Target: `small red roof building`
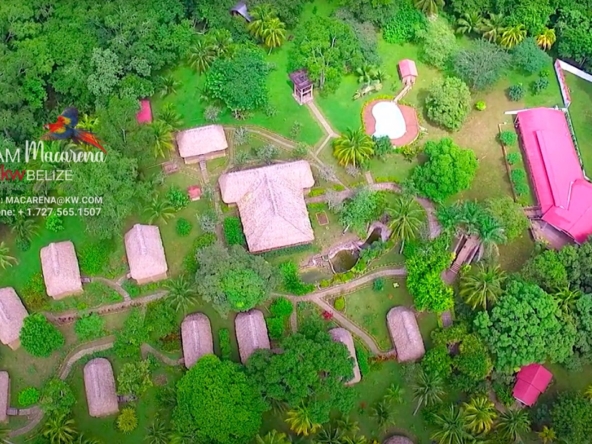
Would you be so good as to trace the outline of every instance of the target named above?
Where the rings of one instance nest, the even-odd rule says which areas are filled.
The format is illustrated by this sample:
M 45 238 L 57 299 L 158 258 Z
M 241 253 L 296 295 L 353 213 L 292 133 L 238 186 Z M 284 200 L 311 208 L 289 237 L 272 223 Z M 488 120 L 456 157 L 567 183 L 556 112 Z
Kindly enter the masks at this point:
M 194 186 L 189 186 L 187 189 L 188 195 L 191 201 L 193 201 L 200 200 L 202 193 L 202 191 L 200 187 L 196 185 L 192 185 Z
M 136 119 L 139 124 L 148 123 L 152 123 L 152 116 L 151 105 L 149 100 L 145 99 L 140 101 L 140 111 L 136 115 Z
M 414 61 L 409 59 L 404 59 L 399 62 L 398 66 L 401 79 L 405 85 L 412 84 L 414 83 L 418 75 L 417 67 Z
M 531 406 L 535 404 L 540 394 L 544 392 L 552 379 L 552 373 L 550 372 L 540 364 L 531 364 L 521 368 L 516 377 L 516 382 L 513 391 L 514 398 L 527 406 Z

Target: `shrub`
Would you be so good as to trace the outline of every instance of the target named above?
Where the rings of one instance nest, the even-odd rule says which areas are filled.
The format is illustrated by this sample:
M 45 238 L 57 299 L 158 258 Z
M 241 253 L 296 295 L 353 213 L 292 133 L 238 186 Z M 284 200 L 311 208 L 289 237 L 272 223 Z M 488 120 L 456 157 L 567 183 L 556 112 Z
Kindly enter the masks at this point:
M 534 81 L 531 85 L 531 91 L 534 95 L 538 95 L 539 94 L 549 86 L 549 82 L 548 78 L 543 78 L 541 77 Z
M 310 292 L 314 290 L 314 285 L 304 283 L 300 278 L 296 264 L 291 261 L 281 263 L 279 267 L 284 289 L 288 292 L 292 294 L 299 295 L 303 295 Z
M 167 300 L 160 300 L 152 302 L 147 305 L 145 319 L 145 323 L 153 338 L 160 339 L 165 337 L 177 331 L 178 327 L 176 320 L 176 312 L 174 306 Z
M 32 312 L 40 310 L 46 304 L 46 297 L 44 281 L 41 273 L 37 273 L 32 275 L 25 285 L 22 292 L 23 300 L 28 309 Z
M 230 360 L 232 351 L 230 335 L 229 329 L 225 328 L 221 328 L 218 332 L 219 343 L 220 347 L 221 358 L 224 360 Z
M 470 112 L 471 96 L 469 88 L 461 79 L 454 77 L 449 77 L 444 79 L 436 79 L 429 88 L 425 103 L 427 117 L 435 123 L 449 130 L 459 130 Z
M 203 232 L 210 233 L 215 233 L 218 220 L 218 216 L 216 212 L 212 210 L 207 210 L 197 217 L 201 228 Z
M 308 145 L 301 143 L 299 143 L 292 151 L 292 157 L 296 159 L 302 159 L 304 158 L 308 155 L 309 149 Z
M 80 268 L 82 273 L 90 276 L 102 274 L 104 270 L 108 267 L 111 250 L 111 244 L 108 242 L 99 242 L 92 244 L 83 246 L 80 250 L 78 256 Z
M 486 102 L 484 101 L 477 101 L 475 105 L 475 109 L 479 111 L 482 111 L 486 109 Z
M 551 64 L 552 58 L 543 50 L 538 46 L 534 37 L 529 37 L 524 40 L 513 49 L 512 54 L 512 58 L 515 66 L 517 66 L 528 74 L 533 74 L 540 71 Z
M 509 100 L 514 101 L 518 101 L 522 99 L 524 97 L 525 93 L 525 89 L 523 85 L 521 84 L 515 84 L 517 85 L 512 85 L 508 88 L 507 93 Z
M 271 163 L 272 160 L 278 157 L 279 153 L 279 149 L 275 145 L 271 144 L 267 144 L 262 146 L 261 146 L 254 149 L 255 155 L 257 159 L 267 164 Z
M 190 221 L 184 218 L 179 218 L 176 223 L 176 227 L 175 227 L 177 235 L 181 237 L 185 237 L 189 235 L 192 230 L 192 225 Z
M 511 165 L 513 165 L 517 163 L 521 160 L 521 156 L 520 153 L 514 152 L 510 153 L 508 153 L 506 157 L 507 162 Z
M 418 155 L 422 151 L 423 147 L 417 141 L 410 144 L 404 145 L 396 149 L 396 152 L 402 155 L 407 162 L 412 162 Z M 393 182 L 397 182 L 397 180 L 389 180 Z
M 117 419 L 117 426 L 120 431 L 124 433 L 130 433 L 136 429 L 138 425 L 138 421 L 137 417 L 136 412 L 133 408 L 129 407 L 122 408 L 122 410 Z
M 375 157 L 382 159 L 388 154 L 393 153 L 393 146 L 388 136 L 382 136 L 384 137 L 374 138 L 374 146 L 373 153 Z
M 499 135 L 499 140 L 503 145 L 508 146 L 515 146 L 517 143 L 518 138 L 517 134 L 513 131 L 502 131 Z
M 21 345 L 27 352 L 36 357 L 47 357 L 64 345 L 65 341 L 63 334 L 40 313 L 28 315 L 25 319 L 20 334 Z
M 276 317 L 287 318 L 292 314 L 293 310 L 293 306 L 290 300 L 284 297 L 277 297 L 272 303 L 269 308 L 271 314 Z
M 356 346 L 355 349 L 358 362 L 359 369 L 362 376 L 366 376 L 370 370 L 369 359 L 369 355 L 366 349 L 360 346 Z
M 314 197 L 322 195 L 326 193 L 326 189 L 322 188 L 312 188 L 308 195 L 310 197 Z
M 344 297 L 342 296 L 340 296 L 334 300 L 333 304 L 335 309 L 339 311 L 343 311 L 345 310 L 346 302 Z
M 184 208 L 189 204 L 190 200 L 187 193 L 176 186 L 171 186 L 168 190 L 166 194 L 166 198 L 174 208 L 178 211 Z
M 71 411 L 73 406 L 76 402 L 76 398 L 71 388 L 68 383 L 56 377 L 48 381 L 43 387 L 40 402 L 40 406 L 46 414 L 62 415 L 68 415 Z
M 397 44 L 414 41 L 416 37 L 417 32 L 426 28 L 426 16 L 412 6 L 409 1 L 400 5 L 397 11 L 392 17 L 383 27 L 383 37 L 386 42 Z
M 525 170 L 520 168 L 516 168 L 511 171 L 511 177 L 512 181 L 517 182 L 527 181 L 526 180 L 527 176 Z
M 18 404 L 23 407 L 28 407 L 39 402 L 40 396 L 40 392 L 37 388 L 33 387 L 29 387 L 20 391 L 18 395 Z
M 270 338 L 276 340 L 281 339 L 284 333 L 285 329 L 285 319 L 278 317 L 267 317 L 266 321 L 268 332 Z
M 96 313 L 92 313 L 90 314 L 84 315 L 76 321 L 74 328 L 77 336 L 80 341 L 86 341 L 98 338 L 104 335 L 104 319 Z
M 139 396 L 145 393 L 153 384 L 150 373 L 150 360 L 146 359 L 141 361 L 124 363 L 117 377 L 118 394 L 122 395 L 130 395 Z
M 528 183 L 526 172 L 521 168 L 517 168 L 512 170 L 511 171 L 510 176 L 516 192 L 519 196 L 525 195 L 529 193 L 530 189 Z
M 382 278 L 378 278 L 373 281 L 373 290 L 376 291 L 382 291 L 384 288 L 385 284 L 385 280 Z
M 246 239 L 243 230 L 241 222 L 239 217 L 226 217 L 223 222 L 223 229 L 226 242 L 229 246 L 232 245 L 239 245 L 246 246 Z
M 47 230 L 54 232 L 59 232 L 63 230 L 64 229 L 62 217 L 58 216 L 57 212 L 52 211 L 47 217 L 45 221 L 45 226 Z

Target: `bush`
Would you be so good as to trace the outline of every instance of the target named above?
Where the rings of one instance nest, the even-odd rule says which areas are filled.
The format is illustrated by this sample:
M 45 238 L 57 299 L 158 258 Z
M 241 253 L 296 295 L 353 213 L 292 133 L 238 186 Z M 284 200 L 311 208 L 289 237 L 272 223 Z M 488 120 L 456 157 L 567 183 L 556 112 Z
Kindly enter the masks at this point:
M 166 198 L 174 208 L 178 211 L 184 208 L 189 204 L 190 200 L 187 193 L 176 186 L 171 186 L 166 194 Z
M 96 313 L 92 313 L 90 314 L 84 315 L 76 321 L 74 328 L 77 336 L 80 341 L 87 341 L 98 338 L 104 335 L 104 319 Z
M 516 164 L 521 160 L 521 156 L 520 153 L 514 152 L 507 154 L 506 159 L 508 163 L 508 164 L 512 165 Z
M 291 261 L 281 263 L 279 267 L 284 289 L 289 293 L 297 295 L 303 295 L 314 290 L 314 285 L 304 283 L 300 278 L 296 264 Z
M 461 79 L 454 77 L 449 77 L 444 79 L 438 79 L 433 82 L 429 88 L 425 103 L 427 117 L 435 123 L 449 130 L 459 130 L 470 112 L 471 96 L 468 86 Z
M 78 258 L 81 271 L 84 275 L 94 276 L 102 274 L 108 266 L 111 252 L 111 244 L 108 242 L 100 242 L 83 246 L 79 251 Z
M 479 111 L 482 111 L 486 109 L 486 102 L 484 101 L 477 101 L 475 104 L 475 109 Z
M 40 406 L 46 414 L 61 415 L 68 415 L 71 411 L 73 406 L 76 402 L 76 398 L 71 388 L 68 383 L 56 377 L 56 378 L 51 379 L 43 386 L 40 402 Z
M 526 173 L 523 168 L 515 168 L 517 169 L 512 169 L 510 174 L 511 180 L 514 186 L 516 193 L 520 196 L 528 194 L 530 190 Z
M 225 328 L 221 328 L 218 332 L 218 334 L 220 349 L 221 358 L 224 360 L 230 360 L 232 351 L 230 335 L 229 329 Z
M 33 387 L 29 387 L 20 391 L 18 395 L 18 404 L 22 407 L 27 407 L 35 404 L 39 402 L 40 396 L 40 392 L 37 388 Z
M 145 324 L 150 332 L 152 337 L 156 339 L 161 339 L 177 331 L 178 327 L 176 320 L 176 312 L 172 305 L 166 300 L 153 301 L 147 305 L 145 319 Z
M 394 152 L 394 148 L 388 136 L 383 136 L 385 137 L 374 138 L 374 148 L 373 153 L 375 157 L 382 159 L 388 154 Z
M 57 212 L 52 211 L 46 218 L 45 222 L 45 226 L 47 230 L 54 232 L 59 232 L 63 230 L 64 229 L 62 217 L 58 216 Z
M 383 39 L 389 43 L 399 44 L 414 41 L 416 37 L 417 32 L 426 28 L 426 16 L 412 6 L 409 1 L 400 5 L 397 11 L 383 27 Z
M 25 319 L 20 334 L 21 345 L 27 352 L 36 357 L 49 357 L 52 353 L 60 348 L 64 345 L 65 341 L 63 334 L 40 313 L 28 315 Z
M 281 339 L 284 334 L 285 330 L 285 319 L 278 317 L 267 317 L 266 321 L 268 332 L 270 338 L 276 340 Z
M 385 283 L 385 282 L 384 278 L 378 278 L 373 281 L 373 290 L 376 291 L 381 291 L 384 289 Z
M 246 239 L 243 231 L 242 224 L 239 217 L 233 217 L 226 217 L 223 222 L 223 229 L 226 242 L 229 246 L 232 245 L 239 245 L 246 246 Z
M 507 95 L 509 100 L 513 101 L 517 101 L 521 100 L 524 96 L 526 91 L 525 90 L 524 86 L 521 84 L 517 84 L 515 85 L 511 85 L 507 90 Z
M 138 421 L 137 417 L 136 412 L 133 408 L 129 407 L 124 407 L 121 411 L 117 419 L 117 427 L 121 432 L 126 433 L 130 433 L 136 429 L 138 425 Z
M 517 143 L 518 138 L 517 134 L 513 131 L 502 131 L 499 135 L 499 140 L 503 145 L 508 146 L 515 146 Z
M 277 297 L 272 303 L 269 308 L 271 314 L 276 317 L 287 318 L 292 314 L 293 310 L 293 306 L 290 300 L 284 297 Z
M 368 375 L 370 370 L 369 359 L 369 355 L 366 349 L 360 346 L 356 346 L 355 348 L 357 360 L 361 375 L 364 376 Z
M 539 72 L 547 66 L 551 65 L 552 59 L 548 54 L 537 45 L 535 38 L 529 37 L 524 40 L 513 49 L 512 54 L 513 64 L 529 74 L 533 74 Z
M 212 210 L 208 210 L 197 216 L 200 226 L 201 230 L 207 233 L 215 233 L 216 229 L 216 226 L 218 222 L 218 216 L 216 212 Z
M 123 395 L 127 395 L 140 396 L 146 392 L 153 384 L 150 371 L 151 361 L 147 359 L 142 361 L 132 362 L 128 362 L 123 365 L 117 377 L 118 394 Z
M 42 274 L 37 272 L 36 274 L 32 275 L 25 285 L 22 292 L 23 300 L 30 312 L 34 312 L 39 310 L 46 304 L 46 297 L 45 286 Z
M 190 221 L 184 218 L 179 218 L 176 223 L 176 227 L 175 227 L 177 235 L 181 237 L 185 237 L 189 235 L 192 230 L 192 225 Z
M 301 143 L 299 143 L 292 151 L 292 157 L 296 159 L 303 159 L 308 155 L 309 149 L 308 145 Z
M 271 144 L 267 144 L 262 146 L 261 146 L 254 149 L 254 152 L 257 159 L 267 164 L 271 163 L 272 160 L 278 157 L 279 153 L 279 149 L 275 145 Z
M 345 310 L 346 302 L 345 298 L 343 296 L 339 296 L 333 301 L 333 305 L 335 309 L 339 311 L 343 311 Z
M 540 94 L 543 90 L 547 89 L 549 85 L 549 81 L 548 78 L 544 78 L 542 77 L 534 81 L 531 85 L 531 92 L 535 95 L 536 95 Z

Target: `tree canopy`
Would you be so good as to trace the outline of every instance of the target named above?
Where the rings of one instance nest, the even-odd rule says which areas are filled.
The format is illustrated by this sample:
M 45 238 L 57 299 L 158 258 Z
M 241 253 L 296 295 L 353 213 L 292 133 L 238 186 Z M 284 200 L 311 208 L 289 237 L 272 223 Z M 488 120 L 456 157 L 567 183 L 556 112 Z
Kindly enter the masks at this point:
M 556 431 L 557 437 L 563 441 L 572 444 L 585 444 L 589 442 L 592 431 L 592 403 L 580 394 L 571 392 L 565 392 L 560 395 L 556 403 L 554 403 L 551 413 L 553 429 Z
M 435 123 L 440 125 L 449 130 L 458 130 L 464 122 L 470 110 L 471 102 L 471 96 L 468 86 L 461 79 L 454 77 L 450 77 L 443 79 L 436 79 L 429 88 L 425 103 L 427 117 Z
M 507 68 L 510 62 L 510 57 L 506 51 L 498 45 L 494 44 L 482 39 L 477 41 L 476 44 L 466 49 L 461 50 L 453 57 L 453 68 L 456 75 L 460 78 L 473 90 L 481 90 L 493 85 L 497 82 Z
M 20 341 L 24 349 L 32 355 L 38 357 L 47 357 L 60 348 L 65 344 L 65 339 L 62 333 L 52 324 L 51 324 L 43 314 L 37 313 L 29 315 L 25 319 L 20 334 Z

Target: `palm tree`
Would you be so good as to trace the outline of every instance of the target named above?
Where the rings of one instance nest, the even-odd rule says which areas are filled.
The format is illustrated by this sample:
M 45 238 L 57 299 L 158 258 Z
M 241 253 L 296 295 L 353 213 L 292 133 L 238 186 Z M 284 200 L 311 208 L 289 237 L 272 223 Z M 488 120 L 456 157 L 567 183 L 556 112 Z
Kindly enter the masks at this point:
M 218 29 L 210 33 L 207 38 L 208 45 L 214 56 L 221 58 L 231 57 L 235 52 L 236 47 L 234 43 L 231 35 L 229 31 L 225 29 Z
M 468 428 L 475 434 L 486 434 L 490 432 L 493 427 L 494 421 L 497 417 L 497 411 L 493 402 L 491 402 L 485 395 L 479 395 L 479 396 L 472 398 L 469 403 L 463 403 L 463 412 Z
M 9 438 L 10 433 L 10 429 L 4 424 L 0 424 L 0 444 L 13 444 L 13 443 Z
M 6 246 L 4 241 L 0 241 L 0 267 L 2 267 L 2 269 L 7 269 L 5 268 L 10 267 L 18 263 L 17 259 L 9 254 L 10 250 L 8 246 Z
M 505 28 L 503 32 L 500 40 L 500 44 L 506 48 L 512 48 L 521 42 L 526 38 L 527 32 L 525 26 L 522 24 L 517 25 Z
M 274 48 L 277 48 L 282 45 L 286 38 L 285 24 L 276 17 L 265 22 L 261 37 L 264 44 L 269 50 L 270 54 Z
M 148 206 L 145 211 L 148 216 L 148 223 L 151 224 L 159 219 L 163 224 L 167 224 L 167 220 L 173 217 L 175 210 L 168 200 L 164 198 L 160 198 L 159 196 L 155 196 L 152 200 Z
M 537 432 L 538 437 L 540 438 L 543 443 L 544 444 L 549 444 L 554 442 L 557 438 L 555 431 L 553 429 L 546 426 L 543 426 L 542 430 L 539 432 Z
M 180 84 L 173 76 L 169 75 L 170 76 L 160 77 L 161 84 L 161 88 L 160 93 L 161 97 L 165 97 L 171 94 L 176 94 L 177 88 Z
M 505 272 L 496 264 L 486 263 L 480 262 L 478 265 L 472 266 L 469 272 L 461 274 L 459 294 L 464 299 L 465 303 L 475 309 L 479 306 L 486 310 L 488 306 L 494 305 L 502 292 L 502 286 L 506 278 Z
M 371 414 L 376 420 L 380 429 L 384 429 L 390 425 L 394 423 L 395 418 L 391 407 L 387 401 L 383 400 L 375 404 L 372 410 Z
M 431 406 L 441 402 L 444 394 L 443 383 L 442 379 L 438 376 L 432 373 L 427 373 L 422 370 L 420 370 L 418 374 L 416 382 L 414 386 L 414 400 L 418 403 L 413 414 L 416 414 L 420 407 L 424 406 Z
M 587 399 L 592 400 L 592 384 L 585 389 L 584 395 Z
M 170 441 L 170 435 L 169 431 L 166 426 L 165 422 L 158 416 L 156 416 L 154 421 L 148 429 L 147 434 L 144 439 L 148 444 L 168 444 Z
M 165 157 L 167 152 L 174 150 L 174 145 L 173 128 L 165 122 L 161 120 L 157 120 L 150 124 L 152 130 L 153 142 L 153 151 L 154 157 Z
M 425 13 L 429 17 L 435 16 L 440 9 L 444 7 L 444 0 L 415 0 L 414 3 L 415 7 Z
M 338 421 L 337 419 L 337 424 L 338 428 L 342 430 L 346 435 L 352 436 L 356 435 L 360 428 L 358 422 L 354 420 L 349 416 L 341 417 Z
M 507 411 L 502 413 L 499 417 L 497 429 L 500 434 L 511 442 L 515 443 L 522 442 L 522 436 L 530 431 L 530 421 L 528 417 L 528 412 L 524 409 L 508 409 Z
M 88 438 L 82 433 L 80 433 L 74 442 L 74 444 L 104 444 L 100 440 L 93 438 Z
M 202 73 L 208 70 L 212 63 L 215 59 L 215 55 L 211 46 L 205 39 L 199 39 L 191 48 L 189 52 L 189 60 L 190 66 L 194 69 L 199 73 Z
M 344 433 L 339 427 L 335 427 L 330 424 L 325 427 L 316 435 L 315 440 L 316 444 L 343 444 L 344 437 Z
M 266 435 L 262 437 L 259 435 L 256 436 L 256 444 L 289 444 L 288 438 L 284 433 L 280 433 L 275 430 L 270 431 Z
M 181 311 L 186 312 L 188 307 L 196 302 L 196 292 L 187 279 L 183 275 L 176 278 L 169 279 L 165 286 L 168 292 L 167 301 L 176 311 Z
M 403 402 L 403 398 L 404 390 L 399 384 L 394 383 L 389 386 L 386 392 L 384 399 L 393 404 L 399 404 Z
M 20 218 L 15 221 L 15 223 L 10 230 L 15 234 L 17 239 L 17 243 L 24 252 L 29 249 L 31 241 L 35 234 L 37 234 L 37 225 L 33 219 Z
M 79 120 L 78 125 L 77 123 L 77 128 L 92 132 L 95 130 L 99 122 L 99 120 L 97 117 L 93 117 L 85 113 L 82 116 Z
M 253 19 L 248 25 L 248 29 L 253 36 L 260 39 L 264 39 L 263 38 L 264 31 L 266 27 L 266 23 L 275 18 L 276 18 L 276 14 L 274 10 L 271 5 L 267 3 L 263 3 L 253 8 L 251 15 Z
M 364 64 L 363 66 L 356 68 L 356 73 L 358 77 L 358 82 L 366 85 L 371 83 L 375 79 L 377 71 L 377 68 L 373 65 L 368 64 Z
M 473 442 L 474 438 L 471 434 L 467 432 L 465 420 L 461 411 L 457 406 L 451 404 L 447 410 L 441 414 L 434 414 L 433 419 L 435 424 L 439 429 L 431 435 L 431 439 L 441 444 L 467 444 Z
M 311 418 L 311 414 L 307 407 L 302 404 L 300 406 L 288 411 L 287 414 L 286 422 L 290 427 L 290 429 L 298 435 L 302 435 L 307 436 L 315 433 L 321 428 L 321 424 L 315 423 Z
M 569 286 L 552 295 L 563 312 L 568 313 L 572 313 L 578 300 L 579 300 L 582 294 L 578 289 L 570 289 Z
M 464 201 L 461 205 L 457 207 L 460 214 L 460 222 L 465 225 L 468 233 L 473 234 L 478 234 L 478 229 L 483 219 L 489 215 L 484 212 L 483 208 L 475 201 Z
M 499 244 L 506 242 L 507 238 L 503 227 L 497 219 L 489 215 L 482 218 L 478 227 L 477 228 L 481 244 L 480 247 L 480 256 L 490 257 L 499 254 L 498 245 Z
M 75 438 L 77 434 L 75 427 L 75 423 L 73 419 L 67 417 L 65 414 L 50 416 L 43 428 L 42 435 L 49 440 L 50 444 L 73 444 Z
M 505 19 L 502 14 L 495 14 L 491 13 L 487 19 L 483 19 L 479 28 L 479 30 L 482 34 L 482 36 L 490 42 L 497 42 L 503 32 L 504 28 Z
M 472 34 L 478 32 L 482 25 L 482 17 L 478 13 L 472 12 L 474 13 L 464 13 L 461 17 L 457 19 L 456 26 L 456 33 L 461 34 Z
M 344 439 L 343 444 L 367 444 L 368 442 L 365 436 L 361 435 L 354 435 L 356 436 L 349 437 L 345 437 Z
M 405 196 L 399 195 L 395 200 L 393 206 L 386 210 L 390 217 L 389 226 L 391 230 L 391 237 L 401 242 L 400 250 L 403 251 L 404 245 L 407 240 L 411 240 L 417 238 L 425 224 L 425 212 L 422 206 L 411 196 Z
M 552 47 L 556 40 L 556 36 L 555 29 L 551 28 L 547 28 L 545 27 L 543 31 L 538 35 L 536 37 L 536 41 L 539 46 L 544 49 L 548 50 Z
M 355 166 L 370 158 L 374 151 L 373 149 L 374 143 L 372 139 L 361 129 L 353 130 L 349 129 L 333 142 L 333 153 L 342 167 L 351 164 Z
M 158 120 L 162 121 L 171 127 L 175 131 L 179 130 L 183 124 L 183 122 L 180 115 L 177 111 L 173 103 L 166 103 L 163 107 L 158 114 Z

